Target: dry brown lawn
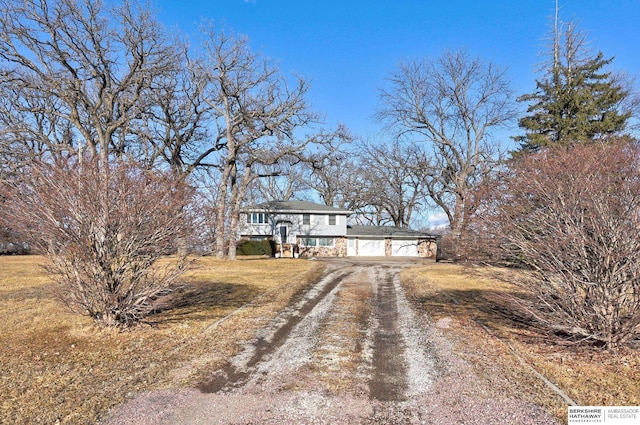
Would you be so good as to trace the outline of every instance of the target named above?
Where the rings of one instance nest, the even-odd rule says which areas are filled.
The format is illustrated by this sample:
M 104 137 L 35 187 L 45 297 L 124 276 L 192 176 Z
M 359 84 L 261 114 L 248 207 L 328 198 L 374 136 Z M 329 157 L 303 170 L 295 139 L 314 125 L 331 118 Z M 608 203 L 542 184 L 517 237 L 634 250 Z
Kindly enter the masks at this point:
M 249 337 L 286 305 L 297 292 L 319 277 L 324 266 L 319 262 L 261 259 L 232 261 L 221 261 L 210 258 L 198 258 L 185 279 L 187 286 L 175 294 L 176 307 L 159 312 L 137 327 L 124 331 L 99 328 L 88 318 L 70 313 L 50 295 L 52 284 L 42 268 L 43 258 L 35 256 L 4 256 L 0 261 L 0 423 L 14 424 L 95 423 L 112 408 L 138 392 L 170 386 L 192 385 L 240 349 L 239 342 Z
M 567 421 L 567 404 L 537 376 L 529 369 L 528 365 L 551 381 L 579 405 L 640 405 L 640 351 L 627 349 L 616 352 L 606 352 L 591 348 L 580 347 L 537 329 L 521 317 L 508 300 L 510 296 L 521 297 L 531 296 L 520 288 L 505 282 L 505 272 L 517 277 L 513 271 L 486 267 L 465 267 L 454 264 L 433 263 L 428 265 L 403 271 L 402 282 L 410 297 L 456 344 L 456 352 L 473 364 L 478 374 L 486 379 L 497 389 L 543 406 L 563 421 Z

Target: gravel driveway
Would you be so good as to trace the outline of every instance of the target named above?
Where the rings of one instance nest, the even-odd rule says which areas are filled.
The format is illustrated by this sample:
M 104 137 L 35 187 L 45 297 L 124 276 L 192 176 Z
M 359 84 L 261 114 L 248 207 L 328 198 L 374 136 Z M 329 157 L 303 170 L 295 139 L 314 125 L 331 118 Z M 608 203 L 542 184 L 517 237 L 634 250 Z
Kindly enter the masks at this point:
M 351 261 L 331 261 L 324 277 L 305 294 L 289 306 L 254 339 L 245 343 L 244 350 L 197 388 L 186 390 L 165 390 L 142 394 L 113 413 L 106 421 L 106 425 L 135 424 L 481 424 L 554 424 L 559 423 L 537 406 L 524 403 L 515 397 L 498 394 L 472 372 L 471 367 L 453 353 L 451 345 L 425 315 L 417 316 L 410 306 L 400 285 L 399 271 L 412 262 Z

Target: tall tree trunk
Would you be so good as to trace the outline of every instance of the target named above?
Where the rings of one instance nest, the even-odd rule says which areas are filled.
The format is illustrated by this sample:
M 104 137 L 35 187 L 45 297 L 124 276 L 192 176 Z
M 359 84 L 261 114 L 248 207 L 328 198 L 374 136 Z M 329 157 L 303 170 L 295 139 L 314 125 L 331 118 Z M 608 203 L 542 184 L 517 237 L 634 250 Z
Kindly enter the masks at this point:
M 236 260 L 236 247 L 237 249 L 236 238 L 239 218 L 236 214 L 232 212 L 232 216 L 230 218 L 229 231 L 230 237 L 229 235 L 228 256 L 228 260 Z M 236 210 L 233 207 L 232 210 Z
M 247 164 L 240 182 L 236 181 L 236 169 L 234 172 L 233 184 L 231 188 L 231 195 L 229 213 L 230 217 L 229 224 L 229 236 L 228 257 L 231 261 L 236 259 L 236 246 L 239 223 L 239 217 L 243 199 L 250 183 L 253 179 L 252 175 L 251 164 Z
M 226 170 L 224 172 L 220 188 L 219 198 L 217 203 L 218 209 L 216 220 L 215 249 L 216 258 L 220 259 L 224 258 L 225 230 L 225 222 L 227 206 L 226 200 L 228 191 L 227 187 Z
M 465 220 L 466 216 L 465 211 L 465 199 L 463 194 L 456 194 L 456 199 L 453 214 L 453 219 L 450 224 L 451 233 L 456 241 L 460 241 L 464 236 Z

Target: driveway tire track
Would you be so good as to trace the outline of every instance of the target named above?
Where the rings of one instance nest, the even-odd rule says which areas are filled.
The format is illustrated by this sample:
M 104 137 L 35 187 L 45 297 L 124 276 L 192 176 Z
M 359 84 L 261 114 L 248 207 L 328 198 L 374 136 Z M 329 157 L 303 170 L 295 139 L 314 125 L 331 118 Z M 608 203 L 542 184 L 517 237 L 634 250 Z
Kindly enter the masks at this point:
M 378 272 L 384 276 L 375 276 L 378 283 L 374 312 L 372 312 L 377 319 L 377 328 L 374 335 L 372 368 L 373 368 L 370 386 L 370 398 L 381 401 L 405 401 L 408 386 L 407 375 L 407 368 L 405 360 L 405 342 L 399 327 L 398 305 L 393 277 L 387 270 Z
M 295 302 L 293 307 L 285 309 L 272 323 L 267 329 L 268 336 L 261 336 L 249 342 L 243 352 L 229 361 L 206 381 L 201 383 L 197 387 L 202 393 L 214 393 L 242 386 L 250 379 L 258 364 L 272 354 L 286 342 L 293 329 L 331 292 L 335 289 L 350 272 L 340 271 L 333 271 L 301 296 L 302 299 Z

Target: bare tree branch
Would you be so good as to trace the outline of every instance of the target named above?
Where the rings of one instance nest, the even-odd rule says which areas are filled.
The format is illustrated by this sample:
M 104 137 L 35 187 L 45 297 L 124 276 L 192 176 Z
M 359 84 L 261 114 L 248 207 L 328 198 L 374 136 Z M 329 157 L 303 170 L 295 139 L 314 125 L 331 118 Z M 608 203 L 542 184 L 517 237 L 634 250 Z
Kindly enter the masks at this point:
M 0 116 L 3 134 L 8 135 L 13 143 L 24 146 L 37 146 L 54 156 L 66 151 L 75 154 L 84 150 L 91 157 L 100 156 L 105 164 L 111 152 L 121 156 L 127 147 L 130 130 L 144 111 L 148 110 L 152 98 L 149 94 L 155 82 L 176 64 L 176 52 L 149 10 L 128 3 L 108 8 L 98 1 L 61 0 L 57 2 L 29 0 L 1 0 L 0 5 L 4 13 L 0 16 L 0 76 L 0 93 L 4 100 L 0 105 Z
M 491 142 L 491 132 L 515 118 L 510 87 L 503 70 L 473 58 L 463 51 L 446 53 L 436 60 L 410 61 L 401 64 L 398 70 L 389 78 L 390 88 L 381 92 L 382 105 L 378 116 L 387 122 L 401 134 L 416 135 L 418 140 L 428 143 L 432 149 L 427 188 L 432 199 L 447 214 L 453 234 L 460 235 L 464 233 L 469 210 L 466 205 L 469 193 L 497 163 L 501 153 L 498 144 Z

